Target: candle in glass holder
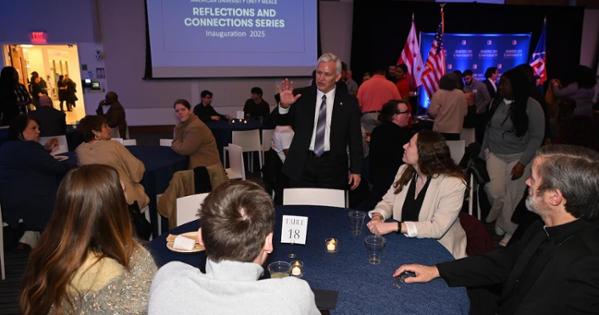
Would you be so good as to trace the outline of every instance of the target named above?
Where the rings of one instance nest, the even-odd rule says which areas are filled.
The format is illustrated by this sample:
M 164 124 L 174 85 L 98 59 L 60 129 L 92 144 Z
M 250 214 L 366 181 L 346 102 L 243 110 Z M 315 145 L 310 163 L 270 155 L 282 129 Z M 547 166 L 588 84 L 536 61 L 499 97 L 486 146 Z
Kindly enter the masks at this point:
M 334 253 L 337 252 L 338 242 L 338 240 L 334 238 L 330 238 L 326 240 L 325 241 L 326 251 L 330 253 Z
M 291 275 L 297 277 L 302 277 L 303 275 L 303 265 L 301 261 L 300 260 L 296 260 L 291 263 Z

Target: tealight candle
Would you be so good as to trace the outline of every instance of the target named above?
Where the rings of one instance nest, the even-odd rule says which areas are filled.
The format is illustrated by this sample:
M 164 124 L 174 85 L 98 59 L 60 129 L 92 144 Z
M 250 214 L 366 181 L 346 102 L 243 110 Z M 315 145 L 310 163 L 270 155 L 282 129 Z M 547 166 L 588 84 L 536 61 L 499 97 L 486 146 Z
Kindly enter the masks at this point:
M 334 238 L 330 238 L 326 240 L 325 239 L 326 251 L 330 253 L 334 253 L 337 252 L 338 241 Z
M 292 265 L 291 271 L 291 275 L 297 277 L 301 277 L 303 274 L 303 266 L 301 261 L 297 260 L 296 260 L 292 262 L 291 267 Z

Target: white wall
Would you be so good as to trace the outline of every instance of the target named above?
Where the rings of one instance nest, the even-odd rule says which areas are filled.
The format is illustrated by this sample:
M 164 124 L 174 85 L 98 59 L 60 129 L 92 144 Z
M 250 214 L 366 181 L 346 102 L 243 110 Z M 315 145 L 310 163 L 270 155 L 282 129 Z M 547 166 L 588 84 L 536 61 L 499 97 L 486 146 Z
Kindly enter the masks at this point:
M 49 43 L 67 43 L 92 42 L 96 40 L 94 24 L 95 20 L 95 0 L 65 0 L 53 1 L 31 0 L 20 0 L 16 1 L 0 1 L 0 41 L 10 43 L 29 43 L 29 33 L 33 31 L 47 31 Z

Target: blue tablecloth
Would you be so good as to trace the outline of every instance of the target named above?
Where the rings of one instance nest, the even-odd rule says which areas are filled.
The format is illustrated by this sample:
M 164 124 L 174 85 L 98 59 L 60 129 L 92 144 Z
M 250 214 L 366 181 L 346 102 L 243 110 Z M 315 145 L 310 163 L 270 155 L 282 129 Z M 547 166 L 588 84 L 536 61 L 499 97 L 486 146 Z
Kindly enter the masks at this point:
M 0 130 L 0 144 L 1 146 L 4 142 L 8 141 L 9 133 L 9 129 L 7 128 L 3 128 L 1 129 Z
M 432 264 L 453 259 L 451 255 L 437 241 L 430 239 L 409 239 L 401 235 L 393 234 L 386 235 L 387 242 L 380 265 L 370 265 L 367 261 L 367 253 L 362 241 L 368 233 L 365 228 L 361 236 L 355 237 L 351 235 L 345 209 L 322 207 L 294 206 L 278 207 L 274 241 L 274 251 L 268 261 L 289 260 L 288 255 L 293 252 L 304 264 L 304 278 L 312 288 L 338 291 L 338 302 L 333 314 L 469 314 L 469 302 L 464 288 L 449 288 L 443 280 L 438 279 L 426 284 L 405 284 L 399 288 L 393 288 L 392 272 L 401 264 L 413 262 L 427 264 Z M 149 243 L 149 248 L 156 262 L 160 266 L 170 261 L 181 261 L 204 270 L 205 258 L 204 253 L 184 254 L 171 252 L 166 247 L 165 234 Z M 283 214 L 309 216 L 306 245 L 292 245 L 280 243 L 281 218 Z M 334 254 L 325 253 L 324 240 L 330 237 L 338 238 L 340 244 L 339 251 Z M 199 222 L 195 221 L 176 228 L 172 232 L 176 234 L 199 229 Z
M 146 193 L 150 198 L 150 203 L 149 205 L 151 222 L 155 232 L 157 230 L 157 212 L 156 195 L 162 193 L 167 187 L 174 172 L 188 168 L 188 157 L 177 154 L 170 147 L 158 146 L 127 146 L 126 148 L 135 156 L 144 163 L 146 170 L 141 183 L 144 187 Z M 77 163 L 75 152 L 69 152 L 69 163 Z

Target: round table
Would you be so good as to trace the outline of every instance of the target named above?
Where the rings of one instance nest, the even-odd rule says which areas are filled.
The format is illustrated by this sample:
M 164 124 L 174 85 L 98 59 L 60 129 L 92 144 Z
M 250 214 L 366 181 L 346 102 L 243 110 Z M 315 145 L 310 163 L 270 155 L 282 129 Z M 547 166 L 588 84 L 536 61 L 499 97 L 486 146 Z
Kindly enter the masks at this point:
M 393 233 L 385 236 L 387 240 L 381 263 L 377 265 L 368 264 L 366 250 L 363 243 L 364 237 L 370 233 L 364 228 L 361 236 L 355 237 L 351 235 L 347 213 L 347 209 L 309 206 L 278 206 L 273 242 L 274 250 L 268 261 L 284 260 L 289 261 L 289 254 L 293 253 L 304 263 L 304 278 L 313 289 L 333 290 L 338 291 L 337 307 L 331 313 L 336 314 L 469 314 L 469 302 L 464 288 L 449 288 L 441 278 L 425 284 L 405 284 L 398 288 L 393 287 L 392 273 L 400 264 L 407 263 L 432 264 L 453 259 L 449 252 L 435 240 L 407 238 L 402 235 Z M 203 271 L 206 259 L 203 252 L 192 254 L 182 254 L 169 251 L 166 247 L 165 234 L 149 243 L 148 247 L 159 267 L 170 261 L 181 261 L 197 267 Z M 306 245 L 280 244 L 282 215 L 297 215 L 309 217 Z M 339 241 L 338 253 L 330 254 L 325 251 L 325 239 L 335 236 Z M 173 229 L 172 233 L 177 234 L 199 229 L 199 221 L 194 221 Z

